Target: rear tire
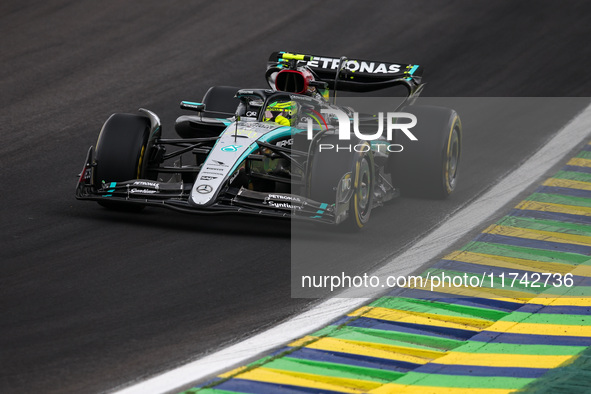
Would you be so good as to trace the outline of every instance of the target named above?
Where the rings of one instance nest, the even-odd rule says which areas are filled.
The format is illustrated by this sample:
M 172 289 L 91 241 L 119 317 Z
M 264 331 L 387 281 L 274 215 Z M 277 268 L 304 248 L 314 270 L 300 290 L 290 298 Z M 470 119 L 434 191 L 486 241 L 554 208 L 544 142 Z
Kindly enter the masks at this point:
M 239 99 L 235 97 L 236 94 L 240 88 L 228 86 L 213 86 L 205 93 L 203 100 L 205 107 L 204 116 L 214 116 L 214 114 L 208 115 L 207 112 L 223 113 L 232 115 L 235 114 L 237 108 L 240 103 Z
M 213 86 L 205 94 L 202 101 L 205 105 L 205 109 L 201 115 L 183 115 L 176 119 L 175 126 L 175 130 L 181 138 L 198 138 L 217 137 L 224 131 L 226 126 L 223 124 L 211 124 L 202 122 L 202 118 L 227 118 L 235 114 L 240 102 L 235 96 L 239 88 L 228 86 Z M 213 141 L 210 146 L 213 146 Z
M 443 199 L 447 198 L 455 189 L 457 184 L 458 170 L 461 155 L 462 129 L 461 122 L 456 112 L 447 108 L 417 105 L 406 108 L 403 111 L 414 114 L 417 118 L 417 125 L 410 130 L 419 141 L 411 141 L 400 131 L 396 131 L 394 142 L 404 146 L 403 152 L 391 153 L 387 168 L 391 172 L 395 187 L 400 187 L 403 195 Z
M 94 177 L 93 181 L 96 188 L 100 188 L 104 182 L 118 182 L 143 178 L 144 159 L 148 156 L 146 151 L 148 147 L 148 141 L 150 133 L 150 121 L 147 117 L 129 114 L 113 114 L 105 123 L 99 135 L 96 147 Z M 143 209 L 143 205 L 110 201 L 98 201 L 100 205 L 110 209 L 130 211 L 139 211 Z

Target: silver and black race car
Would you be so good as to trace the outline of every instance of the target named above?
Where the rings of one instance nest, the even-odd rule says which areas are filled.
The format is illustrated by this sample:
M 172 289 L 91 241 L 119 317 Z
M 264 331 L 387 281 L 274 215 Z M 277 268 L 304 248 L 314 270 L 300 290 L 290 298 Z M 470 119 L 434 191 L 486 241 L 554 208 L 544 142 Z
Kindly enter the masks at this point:
M 461 149 L 462 128 L 458 115 L 452 109 L 416 105 L 415 101 L 425 85 L 421 84 L 422 68 L 417 65 L 274 52 L 269 58 L 266 75 L 270 88 L 247 89 L 225 86 L 212 86 L 200 102 L 182 101 L 181 108 L 196 113 L 179 117 L 174 125 L 179 138 L 163 138 L 159 117 L 149 110 L 140 109 L 138 114 L 113 114 L 104 124 L 95 147 L 90 147 L 76 190 L 76 198 L 96 201 L 104 207 L 121 210 L 140 210 L 147 206 L 163 207 L 197 214 L 222 214 L 235 213 L 304 219 L 333 224 L 344 224 L 358 230 L 366 225 L 372 210 L 400 194 L 445 198 L 455 190 Z M 404 86 L 406 94 L 401 103 L 387 112 L 363 114 L 348 106 L 336 105 L 336 92 L 367 93 L 397 86 Z

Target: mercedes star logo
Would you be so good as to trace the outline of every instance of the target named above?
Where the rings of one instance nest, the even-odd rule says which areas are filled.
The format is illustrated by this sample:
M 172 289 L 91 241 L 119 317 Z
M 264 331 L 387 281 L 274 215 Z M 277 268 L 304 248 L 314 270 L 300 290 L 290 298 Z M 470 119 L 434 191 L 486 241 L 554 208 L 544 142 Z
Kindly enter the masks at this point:
M 204 184 L 197 186 L 196 191 L 201 194 L 206 194 L 211 193 L 213 189 L 210 185 Z

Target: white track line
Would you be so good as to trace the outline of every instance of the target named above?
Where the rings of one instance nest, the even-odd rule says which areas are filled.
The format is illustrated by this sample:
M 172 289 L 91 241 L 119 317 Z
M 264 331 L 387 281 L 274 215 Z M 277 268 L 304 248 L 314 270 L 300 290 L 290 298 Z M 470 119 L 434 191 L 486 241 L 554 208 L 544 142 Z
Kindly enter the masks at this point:
M 582 141 L 590 135 L 591 127 L 591 104 L 564 127 L 541 149 L 491 189 L 476 200 L 453 215 L 439 227 L 381 268 L 371 274 L 383 277 L 387 275 L 408 275 L 429 260 L 439 257 L 443 251 L 499 210 L 542 176 Z M 331 298 L 305 312 L 250 338 L 180 367 L 132 385 L 117 392 L 119 394 L 137 394 L 174 392 L 184 388 L 195 382 L 207 378 L 285 345 L 291 341 L 317 330 L 343 315 L 367 303 L 372 298 Z M 339 297 L 355 296 L 350 291 L 344 291 Z

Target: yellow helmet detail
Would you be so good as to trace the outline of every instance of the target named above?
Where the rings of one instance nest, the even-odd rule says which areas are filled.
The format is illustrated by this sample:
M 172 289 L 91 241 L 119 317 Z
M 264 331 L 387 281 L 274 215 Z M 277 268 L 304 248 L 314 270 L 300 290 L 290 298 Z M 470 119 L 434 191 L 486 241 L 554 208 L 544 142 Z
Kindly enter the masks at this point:
M 298 104 L 294 101 L 287 101 L 285 102 L 274 102 L 268 105 L 266 109 L 263 117 L 263 121 L 273 121 L 284 126 L 292 126 L 297 123 L 298 113 Z

